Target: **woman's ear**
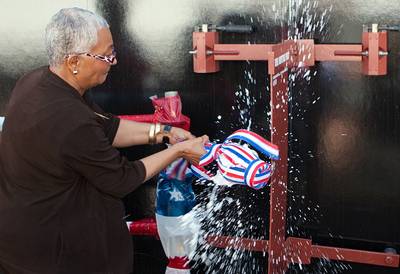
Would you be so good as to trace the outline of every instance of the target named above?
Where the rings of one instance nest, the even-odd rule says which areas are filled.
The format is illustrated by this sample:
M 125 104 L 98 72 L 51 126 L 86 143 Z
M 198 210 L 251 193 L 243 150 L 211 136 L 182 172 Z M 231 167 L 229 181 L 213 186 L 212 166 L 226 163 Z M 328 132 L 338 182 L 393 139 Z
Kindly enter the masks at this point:
M 79 57 L 76 55 L 71 55 L 73 56 L 68 56 L 66 60 L 67 66 L 69 71 L 73 73 L 74 75 L 78 74 L 79 70 L 78 71 L 79 61 Z

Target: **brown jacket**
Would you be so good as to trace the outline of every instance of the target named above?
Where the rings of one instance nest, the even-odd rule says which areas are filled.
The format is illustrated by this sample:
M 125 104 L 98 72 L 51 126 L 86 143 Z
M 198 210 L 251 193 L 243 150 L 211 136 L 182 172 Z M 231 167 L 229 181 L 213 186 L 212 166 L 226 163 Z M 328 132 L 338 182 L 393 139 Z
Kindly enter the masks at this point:
M 70 86 L 46 67 L 42 67 L 22 77 L 17 83 L 12 93 L 4 124 L 0 146 L 0 270 L 12 273 L 66 273 L 70 274 L 89 273 L 128 273 L 132 271 L 133 259 L 132 242 L 123 218 L 124 210 L 121 198 L 139 186 L 145 179 L 145 169 L 142 161 L 129 162 L 111 145 L 119 125 L 119 119 L 109 114 L 103 113 L 98 106 L 83 98 Z M 104 114 L 107 118 L 102 117 L 96 113 Z

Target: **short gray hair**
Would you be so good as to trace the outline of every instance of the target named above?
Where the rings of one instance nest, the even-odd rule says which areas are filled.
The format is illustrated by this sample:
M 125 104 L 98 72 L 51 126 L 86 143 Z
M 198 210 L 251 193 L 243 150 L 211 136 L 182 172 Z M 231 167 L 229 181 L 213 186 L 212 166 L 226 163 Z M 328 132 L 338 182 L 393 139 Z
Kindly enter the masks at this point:
M 52 17 L 46 28 L 45 37 L 45 46 L 49 61 L 50 66 L 57 66 L 62 64 L 64 58 L 69 54 L 88 52 L 97 42 L 98 31 L 102 28 L 109 28 L 109 26 L 105 19 L 98 15 L 97 15 L 90 11 L 75 7 L 73 8 L 66 8 L 59 11 Z

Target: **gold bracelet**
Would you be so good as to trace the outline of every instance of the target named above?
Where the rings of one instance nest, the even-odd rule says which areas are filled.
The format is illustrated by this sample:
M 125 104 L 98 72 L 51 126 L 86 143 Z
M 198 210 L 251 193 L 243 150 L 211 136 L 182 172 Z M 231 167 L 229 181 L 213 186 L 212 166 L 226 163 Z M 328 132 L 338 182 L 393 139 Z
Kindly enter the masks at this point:
M 155 136 L 161 132 L 161 124 L 160 123 L 156 123 L 155 126 Z
M 149 144 L 155 144 L 156 142 L 155 128 L 155 124 L 151 124 L 150 126 L 149 133 Z

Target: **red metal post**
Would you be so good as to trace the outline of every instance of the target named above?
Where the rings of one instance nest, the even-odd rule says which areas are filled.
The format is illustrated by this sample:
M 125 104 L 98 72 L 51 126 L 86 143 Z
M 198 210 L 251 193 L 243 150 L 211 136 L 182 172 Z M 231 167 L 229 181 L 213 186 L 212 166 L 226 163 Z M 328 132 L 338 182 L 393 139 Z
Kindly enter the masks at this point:
M 310 39 L 300 39 L 302 40 L 298 40 L 290 47 L 292 48 L 291 53 L 291 58 L 289 66 L 290 68 L 297 67 L 307 67 L 314 66 L 315 64 L 316 52 L 314 42 L 314 40 Z
M 271 117 L 271 141 L 279 147 L 280 159 L 275 162 L 275 169 L 271 179 L 270 192 L 270 224 L 269 228 L 268 273 L 275 274 L 280 274 L 285 273 L 287 266 L 284 258 L 286 234 L 287 187 L 288 169 L 288 63 L 290 56 L 290 43 L 273 46 L 274 62 L 273 61 L 274 69 L 269 71 L 270 75 Z

